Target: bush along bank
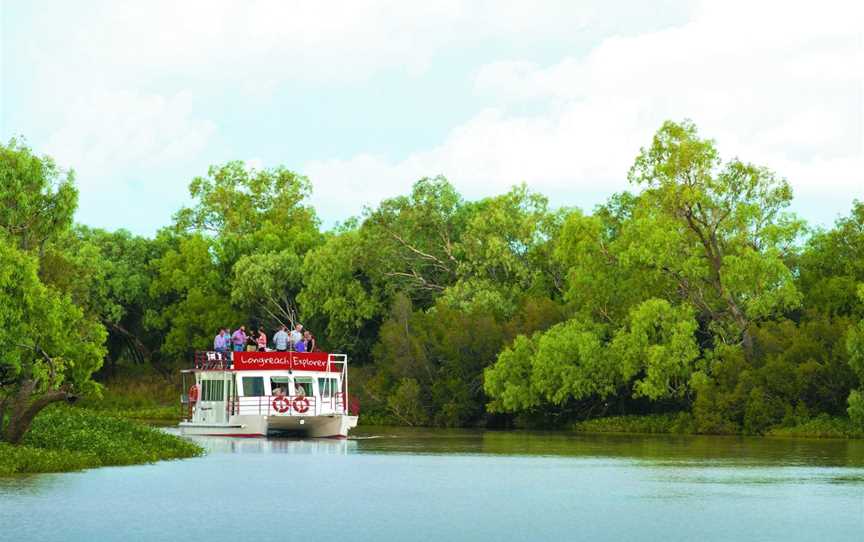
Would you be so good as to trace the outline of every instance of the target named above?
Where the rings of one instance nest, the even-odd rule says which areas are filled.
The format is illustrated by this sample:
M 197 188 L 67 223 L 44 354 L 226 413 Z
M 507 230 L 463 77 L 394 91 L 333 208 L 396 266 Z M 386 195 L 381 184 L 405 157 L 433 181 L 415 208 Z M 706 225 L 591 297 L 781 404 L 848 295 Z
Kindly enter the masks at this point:
M 141 464 L 163 460 L 187 458 L 202 455 L 204 449 L 191 442 L 134 421 L 69 406 L 59 405 L 39 413 L 21 445 L 15 446 L 0 442 L 0 476 L 30 473 L 59 472 L 106 466 Z
M 771 427 L 760 433 L 749 433 L 736 426 L 728 426 L 725 430 L 716 428 L 711 431 L 700 430 L 692 414 L 685 412 L 663 414 L 614 416 L 587 420 L 576 423 L 570 428 L 574 431 L 584 433 L 623 433 L 646 434 L 689 434 L 758 435 L 773 437 L 828 438 L 864 438 L 864 432 L 860 429 L 848 418 L 835 416 L 821 415 L 813 418 L 791 420 L 786 424 Z

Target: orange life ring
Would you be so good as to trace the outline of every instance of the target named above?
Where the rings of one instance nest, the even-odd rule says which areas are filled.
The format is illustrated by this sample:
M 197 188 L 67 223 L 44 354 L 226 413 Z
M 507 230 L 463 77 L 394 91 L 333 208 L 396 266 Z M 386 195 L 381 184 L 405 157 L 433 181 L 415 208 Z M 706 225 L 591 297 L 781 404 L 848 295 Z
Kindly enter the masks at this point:
M 293 406 L 296 412 L 301 413 L 306 413 L 309 409 L 309 400 L 305 397 L 299 397 L 294 400 Z
M 193 384 L 190 388 L 188 394 L 190 403 L 196 403 L 198 400 L 199 396 L 198 389 L 199 389 L 197 385 Z
M 287 412 L 290 408 L 290 403 L 288 399 L 284 396 L 278 396 L 273 399 L 272 404 L 274 410 L 279 413 L 283 413 Z

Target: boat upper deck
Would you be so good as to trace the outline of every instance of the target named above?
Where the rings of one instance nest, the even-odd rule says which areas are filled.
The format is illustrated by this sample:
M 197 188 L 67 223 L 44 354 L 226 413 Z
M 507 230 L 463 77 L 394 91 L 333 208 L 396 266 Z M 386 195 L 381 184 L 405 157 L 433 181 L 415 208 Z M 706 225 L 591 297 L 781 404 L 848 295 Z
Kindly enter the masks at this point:
M 193 368 L 188 372 L 201 371 L 259 371 L 263 370 L 286 371 L 303 371 L 333 373 L 343 373 L 347 368 L 347 356 L 343 354 L 336 354 L 324 352 L 261 351 L 225 352 L 204 351 L 195 353 Z

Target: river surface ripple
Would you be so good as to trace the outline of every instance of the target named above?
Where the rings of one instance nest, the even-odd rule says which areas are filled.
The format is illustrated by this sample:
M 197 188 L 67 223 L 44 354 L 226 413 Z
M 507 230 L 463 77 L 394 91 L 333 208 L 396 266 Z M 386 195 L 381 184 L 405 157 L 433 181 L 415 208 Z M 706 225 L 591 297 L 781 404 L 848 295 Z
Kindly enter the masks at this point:
M 97 469 L 78 473 L 39 475 L 0 479 L 0 541 L 75 541 L 200 540 L 204 541 L 328 539 L 390 541 L 621 540 L 658 541 L 765 540 L 839 542 L 864 540 L 864 441 L 566 434 L 558 433 L 426 430 L 363 427 L 348 440 L 194 438 L 208 450 L 206 457 L 140 466 Z

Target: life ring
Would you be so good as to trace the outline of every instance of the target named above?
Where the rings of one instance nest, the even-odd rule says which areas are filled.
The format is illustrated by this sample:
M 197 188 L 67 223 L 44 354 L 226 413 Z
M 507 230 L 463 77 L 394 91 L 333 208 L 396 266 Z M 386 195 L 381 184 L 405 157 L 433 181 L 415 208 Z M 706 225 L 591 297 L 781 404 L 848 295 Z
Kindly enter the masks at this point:
M 296 412 L 301 413 L 306 413 L 309 409 L 309 400 L 305 397 L 299 397 L 294 400 L 293 406 Z
M 279 413 L 283 413 L 287 412 L 290 408 L 291 404 L 285 396 L 278 396 L 273 399 L 272 404 L 274 410 Z
M 190 404 L 191 403 L 195 403 L 198 401 L 199 395 L 199 389 L 197 385 L 193 384 L 190 388 L 188 394 Z

